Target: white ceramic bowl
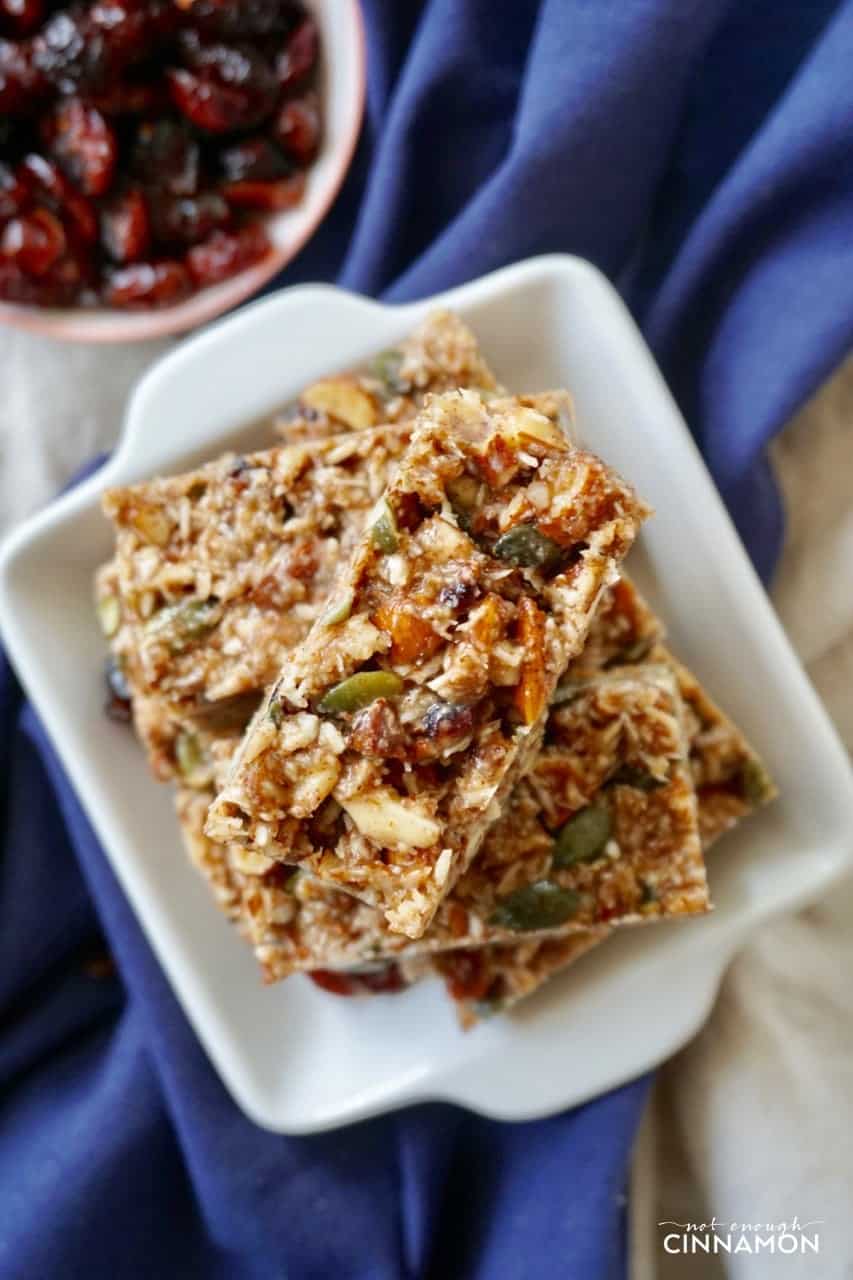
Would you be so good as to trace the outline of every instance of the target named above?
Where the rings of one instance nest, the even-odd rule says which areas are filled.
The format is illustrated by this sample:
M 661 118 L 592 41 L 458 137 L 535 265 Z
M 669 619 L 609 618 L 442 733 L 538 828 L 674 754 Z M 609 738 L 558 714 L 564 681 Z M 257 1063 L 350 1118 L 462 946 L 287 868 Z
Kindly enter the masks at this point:
M 847 759 L 775 616 L 669 393 L 618 295 L 594 268 L 574 258 L 549 257 L 522 263 L 437 298 L 402 307 L 384 306 L 325 287 L 299 287 L 255 303 L 178 348 L 147 373 L 130 401 L 122 444 L 106 468 L 13 534 L 0 556 L 0 615 L 10 655 L 46 725 L 136 912 L 208 1054 L 241 1107 L 260 1124 L 289 1133 L 315 1131 L 422 1099 L 446 1098 L 493 1116 L 518 1120 L 551 1113 L 628 1079 L 669 1055 L 701 1026 L 732 954 L 765 918 L 815 897 L 852 862 L 853 784 Z M 353 1001 L 330 998 L 301 977 L 263 989 L 249 951 L 222 919 L 180 849 L 169 789 L 151 780 L 129 731 L 100 718 L 102 642 L 91 606 L 91 571 L 111 553 L 111 535 L 97 505 L 102 488 L 193 465 L 229 446 L 258 447 L 268 438 L 252 423 L 293 396 L 308 379 L 352 364 L 400 339 L 436 304 L 456 308 L 472 324 L 501 379 L 520 391 L 567 384 L 575 396 L 583 438 L 626 474 L 657 509 L 631 559 L 631 568 L 671 626 L 672 644 L 752 737 L 779 783 L 781 799 L 715 848 L 709 872 L 717 911 L 699 920 L 621 933 L 510 1015 L 463 1035 L 438 984 L 429 982 L 404 994 Z
M 0 302 L 0 322 L 64 340 L 96 342 L 124 342 L 158 338 L 186 331 L 214 318 L 248 298 L 278 273 L 300 250 L 322 222 L 345 177 L 353 155 L 363 115 L 366 83 L 366 52 L 362 17 L 358 0 L 307 0 L 307 5 L 317 20 L 321 39 L 320 89 L 323 105 L 323 141 L 320 154 L 308 172 L 305 195 L 299 206 L 263 219 L 273 248 L 262 261 L 216 285 L 200 290 L 174 306 L 135 311 L 103 307 L 47 308 Z

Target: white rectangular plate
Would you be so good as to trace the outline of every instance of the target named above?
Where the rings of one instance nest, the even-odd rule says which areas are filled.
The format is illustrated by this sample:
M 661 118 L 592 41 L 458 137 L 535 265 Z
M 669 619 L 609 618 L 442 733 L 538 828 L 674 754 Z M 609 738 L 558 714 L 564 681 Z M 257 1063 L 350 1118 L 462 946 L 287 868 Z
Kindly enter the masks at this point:
M 701 1026 L 729 957 L 763 919 L 815 897 L 852 862 L 853 783 L 846 755 L 788 643 L 656 366 L 617 294 L 593 266 L 556 255 L 519 264 L 441 296 L 403 307 L 384 306 L 326 287 L 297 287 L 254 304 L 197 336 L 153 367 L 132 396 L 120 448 L 103 470 L 14 533 L 0 559 L 0 615 L 10 656 L 47 726 L 113 866 L 199 1038 L 238 1104 L 259 1124 L 292 1134 L 321 1130 L 422 1099 L 449 1099 L 496 1118 L 523 1120 L 559 1110 L 627 1080 L 669 1055 Z M 287 401 L 311 378 L 354 364 L 399 340 L 435 306 L 454 307 L 474 328 L 499 378 L 518 392 L 565 385 L 574 392 L 582 438 L 628 476 L 657 510 L 631 560 L 632 569 L 668 622 L 674 647 L 744 728 L 767 760 L 783 796 L 721 844 L 711 857 L 710 878 L 717 911 L 701 920 L 621 933 L 514 1013 L 463 1035 L 438 984 L 427 983 L 402 995 L 352 1001 L 330 998 L 301 977 L 272 988 L 261 987 L 251 955 L 215 909 L 180 849 L 169 790 L 151 779 L 130 733 L 100 717 L 103 644 L 91 609 L 91 572 L 111 553 L 111 534 L 98 506 L 102 488 L 188 467 L 231 446 L 259 447 L 270 439 L 252 424 Z

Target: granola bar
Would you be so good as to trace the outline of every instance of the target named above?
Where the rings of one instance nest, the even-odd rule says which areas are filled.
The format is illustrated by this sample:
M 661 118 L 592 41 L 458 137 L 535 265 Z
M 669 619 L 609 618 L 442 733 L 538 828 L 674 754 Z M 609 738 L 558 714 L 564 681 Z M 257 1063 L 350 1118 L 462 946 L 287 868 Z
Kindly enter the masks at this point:
M 419 411 L 427 394 L 468 387 L 494 393 L 501 390 L 479 349 L 476 338 L 458 316 L 445 310 L 432 313 L 399 347 L 378 353 L 365 370 L 322 379 L 306 387 L 287 412 L 276 419 L 275 429 L 286 442 L 315 440 L 384 423 L 409 421 Z
M 270 857 L 304 866 L 317 876 L 383 908 L 392 930 L 421 937 L 440 902 L 472 860 L 504 797 L 535 756 L 550 696 L 568 661 L 581 647 L 598 600 L 647 512 L 629 487 L 593 456 L 570 446 L 560 428 L 544 415 L 508 399 L 486 403 L 475 393 L 459 392 L 432 400 L 326 611 L 302 646 L 294 652 L 241 746 L 230 782 L 211 808 L 207 831 L 216 840 L 251 844 Z
M 761 759 L 734 723 L 716 704 L 692 672 L 679 662 L 669 650 L 660 644 L 651 649 L 650 660 L 667 662 L 675 672 L 686 713 L 690 744 L 690 765 L 698 800 L 702 840 L 707 848 L 745 817 L 772 801 L 777 795 L 776 787 Z
M 478 859 L 443 902 L 429 931 L 418 942 L 388 931 L 380 911 L 248 848 L 208 846 L 201 855 L 204 803 L 194 808 L 195 827 L 189 832 L 191 856 L 200 868 L 226 866 L 243 895 L 241 913 L 267 979 L 273 981 L 299 969 L 347 969 L 376 959 L 485 944 L 524 935 L 579 932 L 596 922 L 626 923 L 705 910 L 707 898 L 694 795 L 686 763 L 687 749 L 672 672 L 653 667 L 605 675 L 574 699 L 570 707 L 555 707 L 549 716 L 545 748 L 529 778 L 519 781 L 502 817 L 489 831 Z
M 118 605 L 104 604 L 103 585 L 110 577 L 101 573 L 99 611 L 115 608 L 122 620 L 116 646 L 131 658 L 129 675 L 135 694 L 160 699 L 160 721 L 196 719 L 202 725 L 242 709 L 238 700 L 248 694 L 257 698 L 294 645 L 306 634 L 324 602 L 340 561 L 349 555 L 360 534 L 366 515 L 384 490 L 389 471 L 409 443 L 406 426 L 386 426 L 309 445 L 282 447 L 240 457 L 229 455 L 190 473 L 105 493 L 103 503 L 117 530 L 116 568 Z M 144 735 L 157 771 L 169 775 L 169 760 L 151 734 L 153 716 Z
M 677 678 L 690 740 L 689 761 L 697 797 L 699 826 L 705 851 L 738 822 L 774 799 L 777 791 L 764 765 L 736 725 L 719 709 L 697 678 L 660 643 L 651 649 L 650 660 L 667 662 Z M 407 981 L 433 973 L 443 977 L 464 1026 L 509 1006 L 573 962 L 579 955 L 609 935 L 609 930 L 588 931 L 588 946 L 572 947 L 572 937 L 506 946 L 485 946 L 478 951 L 417 958 L 403 964 Z
M 211 735 L 244 728 L 292 644 L 305 635 L 324 604 L 336 562 L 348 554 L 408 442 L 410 430 L 402 425 L 380 427 L 314 444 L 269 450 L 237 460 L 231 455 L 192 473 L 112 492 L 106 499 L 118 526 L 117 555 L 96 577 L 96 605 L 101 623 L 132 690 L 134 723 L 156 777 L 206 785 L 205 764 Z M 548 393 L 528 398 L 528 403 L 562 421 L 568 409 L 564 395 Z M 276 513 L 288 509 L 287 519 L 270 520 L 267 501 Z M 151 543 L 152 531 L 166 541 Z
M 380 409 L 384 425 L 366 431 L 364 441 L 314 446 L 315 461 L 297 476 L 292 495 L 293 517 L 272 527 L 262 502 L 264 491 L 284 486 L 305 455 L 278 449 L 240 459 L 231 455 L 190 474 L 114 492 L 107 500 L 117 531 L 117 556 L 96 575 L 96 608 L 113 653 L 132 689 L 135 726 L 156 777 L 205 784 L 203 771 L 186 772 L 185 764 L 205 755 L 205 741 L 220 720 L 245 727 L 254 705 L 281 665 L 283 650 L 306 634 L 327 593 L 330 561 L 346 557 L 378 493 L 382 491 L 409 437 L 403 427 L 429 392 L 455 385 L 499 389 L 469 329 L 451 312 L 433 313 L 396 351 L 380 354 L 363 390 Z M 337 435 L 375 423 L 377 416 L 347 404 L 346 377 L 331 380 L 340 390 L 327 411 L 304 404 L 304 413 L 278 431 L 290 443 Z M 171 623 L 174 605 L 187 606 L 186 626 L 173 655 L 171 646 L 155 645 L 162 674 L 139 665 L 150 627 L 156 635 L 161 620 Z M 218 618 L 205 597 L 189 600 L 192 589 L 228 577 L 219 623 L 209 630 L 205 624 Z M 567 426 L 571 419 L 571 402 L 564 392 L 528 398 Z M 308 388 L 301 398 L 320 406 L 323 383 Z M 216 685 L 223 680 L 239 683 L 240 691 L 223 698 Z M 381 370 L 386 383 L 398 366 L 394 396 L 376 375 Z M 279 581 L 275 594 L 265 589 L 276 577 Z M 248 650 L 248 665 L 241 667 L 242 649 Z
M 405 958 L 399 964 L 401 978 L 408 985 L 435 975 L 443 980 L 449 997 L 453 1000 L 460 1023 L 467 1030 L 483 1020 L 505 1011 L 535 991 L 556 973 L 566 968 L 611 935 L 611 930 L 605 926 L 598 926 L 578 933 L 508 945 L 489 945 L 473 950 L 462 950 L 429 956 Z

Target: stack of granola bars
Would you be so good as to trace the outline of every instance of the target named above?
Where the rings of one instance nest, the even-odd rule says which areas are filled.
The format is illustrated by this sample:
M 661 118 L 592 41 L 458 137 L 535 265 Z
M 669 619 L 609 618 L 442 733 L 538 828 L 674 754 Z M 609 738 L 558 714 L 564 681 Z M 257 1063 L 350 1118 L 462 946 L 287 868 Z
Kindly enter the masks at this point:
M 706 912 L 709 904 L 703 851 L 724 832 L 773 795 L 772 782 L 739 731 L 663 644 L 664 628 L 620 568 L 649 509 L 624 480 L 573 440 L 571 400 L 564 391 L 515 398 L 497 383 L 468 328 L 448 313 L 432 315 L 399 349 L 380 354 L 367 370 L 311 384 L 276 428 L 276 446 L 245 456 L 225 455 L 190 473 L 105 493 L 104 509 L 116 529 L 116 556 L 97 574 L 97 610 L 111 647 L 113 680 L 126 684 L 135 727 L 156 777 L 176 784 L 176 810 L 187 850 L 221 906 L 254 949 L 266 981 L 303 973 L 336 994 L 391 991 L 428 976 L 440 975 L 466 1024 L 511 1005 L 620 926 Z

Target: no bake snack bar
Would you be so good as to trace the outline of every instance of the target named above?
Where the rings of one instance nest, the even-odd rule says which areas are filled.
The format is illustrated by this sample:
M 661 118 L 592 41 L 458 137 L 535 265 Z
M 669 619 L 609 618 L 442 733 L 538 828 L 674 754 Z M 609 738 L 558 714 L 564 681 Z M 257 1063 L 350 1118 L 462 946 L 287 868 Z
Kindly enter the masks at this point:
M 651 649 L 649 660 L 666 663 L 677 677 L 690 742 L 689 761 L 697 797 L 699 827 L 705 851 L 743 819 L 771 801 L 778 793 L 762 761 L 732 720 L 718 708 L 698 679 L 660 643 Z M 590 930 L 588 946 L 573 947 L 571 937 L 519 944 L 482 947 L 479 951 L 413 959 L 403 965 L 408 981 L 433 973 L 444 979 L 464 1026 L 509 1006 L 570 964 L 592 946 L 609 936 L 609 931 Z
M 460 392 L 431 399 L 391 487 L 378 505 L 327 610 L 289 660 L 240 748 L 231 779 L 211 809 L 207 832 L 217 841 L 249 843 L 267 856 L 295 864 L 383 909 L 391 929 L 421 937 L 439 903 L 472 859 L 511 786 L 533 761 L 551 694 L 567 664 L 582 645 L 596 605 L 647 512 L 632 490 L 595 457 L 573 447 L 551 419 L 512 399 L 484 402 L 476 393 Z
M 500 392 L 500 387 L 480 351 L 475 336 L 454 312 L 440 311 L 432 313 L 399 346 L 376 354 L 364 370 L 321 379 L 305 388 L 292 406 L 275 421 L 276 430 L 285 442 L 315 440 L 384 423 L 408 421 L 417 414 L 427 394 L 462 388 L 475 388 L 483 392 Z
M 110 603 L 108 569 L 99 578 L 99 612 L 113 609 L 121 621 L 113 646 L 124 658 L 135 697 L 156 699 L 137 719 L 157 774 L 168 777 L 175 771 L 173 722 L 191 722 L 201 731 L 246 723 L 263 690 L 293 646 L 302 639 L 321 610 L 338 567 L 350 553 L 361 532 L 366 515 L 384 490 L 389 471 L 407 447 L 408 428 L 388 425 L 307 445 L 285 446 L 243 456 L 228 455 L 193 472 L 105 493 L 102 505 L 118 531 L 114 570 L 117 603 Z
M 380 959 L 469 946 L 535 934 L 580 932 L 595 922 L 626 923 L 705 910 L 707 898 L 694 795 L 686 764 L 687 750 L 674 678 L 666 668 L 640 667 L 625 674 L 609 673 L 578 694 L 571 704 L 550 711 L 545 747 L 531 775 L 518 783 L 501 819 L 489 830 L 479 857 L 441 905 L 429 931 L 416 942 L 388 931 L 380 912 L 289 867 L 240 846 L 215 847 L 201 835 L 205 800 L 193 810 L 188 834 L 192 859 L 210 878 L 217 897 L 219 882 L 227 877 L 242 896 L 238 912 L 269 981 L 300 969 L 347 968 Z

